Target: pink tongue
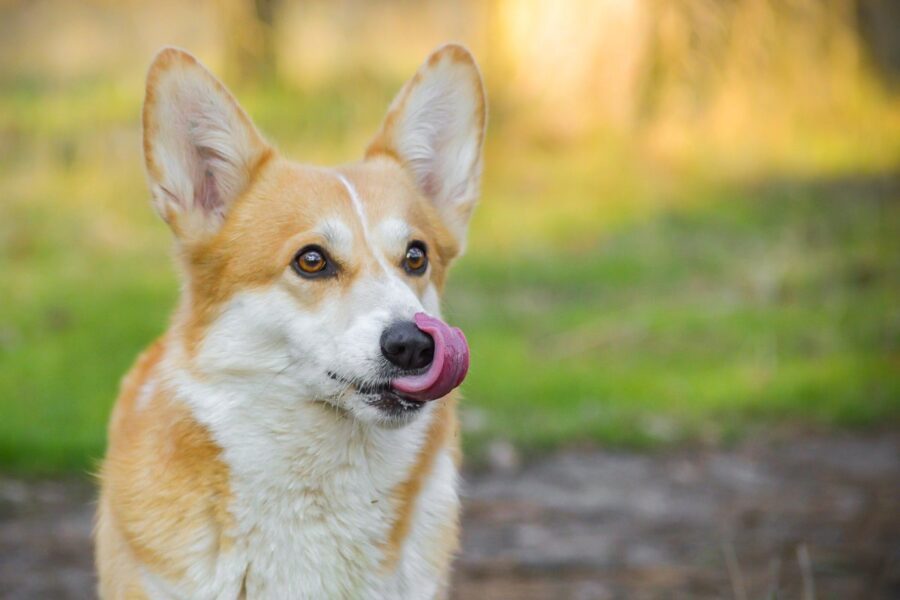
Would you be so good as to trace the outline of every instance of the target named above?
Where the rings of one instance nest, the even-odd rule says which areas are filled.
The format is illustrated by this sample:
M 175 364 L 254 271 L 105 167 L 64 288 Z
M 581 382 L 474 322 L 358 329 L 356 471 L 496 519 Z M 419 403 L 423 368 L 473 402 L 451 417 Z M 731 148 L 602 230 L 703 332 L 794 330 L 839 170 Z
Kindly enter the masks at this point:
M 420 330 L 430 335 L 434 341 L 434 355 L 432 363 L 426 372 L 419 375 L 396 378 L 390 383 L 394 389 L 420 401 L 433 400 L 442 397 L 461 384 L 466 375 L 469 365 L 469 351 L 465 337 L 459 328 L 452 328 L 442 321 L 423 313 L 417 313 L 414 317 L 415 323 Z

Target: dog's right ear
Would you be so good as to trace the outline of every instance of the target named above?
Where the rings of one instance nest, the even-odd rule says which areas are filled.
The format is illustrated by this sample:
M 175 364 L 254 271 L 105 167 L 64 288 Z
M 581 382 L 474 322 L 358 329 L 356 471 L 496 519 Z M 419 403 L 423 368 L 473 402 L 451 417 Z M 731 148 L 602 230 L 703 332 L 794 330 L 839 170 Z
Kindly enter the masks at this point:
M 190 54 L 174 48 L 165 48 L 156 56 L 148 72 L 143 114 L 143 142 L 145 161 L 155 208 L 181 241 L 201 241 L 217 231 L 234 201 L 245 191 L 255 172 L 273 152 L 244 112 L 224 86 Z

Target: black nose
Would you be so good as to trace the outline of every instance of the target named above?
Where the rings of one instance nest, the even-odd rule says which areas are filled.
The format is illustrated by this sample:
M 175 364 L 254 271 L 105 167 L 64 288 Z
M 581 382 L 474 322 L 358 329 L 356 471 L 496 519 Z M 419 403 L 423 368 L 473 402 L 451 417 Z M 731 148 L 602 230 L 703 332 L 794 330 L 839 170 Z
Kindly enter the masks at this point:
M 382 353 L 386 359 L 396 366 L 406 370 L 417 369 L 427 366 L 432 362 L 434 353 L 434 342 L 430 335 L 423 332 L 411 321 L 398 321 L 389 326 L 382 334 L 380 341 Z

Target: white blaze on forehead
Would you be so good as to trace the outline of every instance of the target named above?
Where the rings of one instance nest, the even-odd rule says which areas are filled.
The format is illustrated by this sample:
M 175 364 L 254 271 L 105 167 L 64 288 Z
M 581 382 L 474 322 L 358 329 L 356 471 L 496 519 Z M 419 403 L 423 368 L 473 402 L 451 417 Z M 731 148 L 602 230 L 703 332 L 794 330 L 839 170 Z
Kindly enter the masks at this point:
M 337 173 L 338 178 L 347 191 L 359 219 L 366 244 L 370 249 L 375 258 L 386 273 L 390 273 L 390 269 L 378 247 L 372 241 L 369 230 L 368 218 L 360 198 L 355 188 L 347 178 L 342 173 Z
M 390 313 L 410 320 L 416 312 L 421 312 L 423 305 L 407 281 L 402 280 L 395 265 L 393 268 L 386 259 L 382 250 L 386 247 L 391 247 L 398 242 L 398 236 L 402 234 L 404 238 L 399 242 L 402 246 L 399 251 L 402 252 L 411 230 L 408 224 L 399 219 L 389 218 L 379 224 L 375 232 L 377 240 L 373 238 L 365 208 L 356 190 L 348 179 L 342 173 L 336 173 L 338 178 L 346 189 L 359 219 L 366 246 L 383 270 L 385 277 L 374 276 L 360 284 L 358 288 L 370 303 L 374 297 L 377 303 L 390 307 Z M 379 241 L 383 245 L 378 245 L 374 241 Z

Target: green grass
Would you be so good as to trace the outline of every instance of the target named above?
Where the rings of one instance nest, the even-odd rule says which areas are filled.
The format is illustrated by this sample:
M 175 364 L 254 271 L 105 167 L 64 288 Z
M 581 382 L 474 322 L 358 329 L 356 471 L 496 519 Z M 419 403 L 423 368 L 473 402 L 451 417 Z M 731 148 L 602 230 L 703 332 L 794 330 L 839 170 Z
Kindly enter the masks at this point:
M 725 440 L 751 426 L 786 423 L 860 427 L 900 424 L 900 183 L 896 175 L 776 177 L 762 172 L 740 180 L 718 172 L 716 163 L 672 171 L 648 158 L 635 143 L 609 136 L 562 146 L 539 142 L 522 144 L 500 110 L 488 154 L 484 202 L 473 223 L 470 251 L 453 272 L 446 297 L 446 314 L 466 330 L 474 354 L 463 410 L 470 450 L 477 456 L 487 441 L 501 436 L 529 450 L 582 442 L 643 446 L 699 439 Z M 0 468 L 35 472 L 90 469 L 102 454 L 107 417 L 120 379 L 139 351 L 163 330 L 177 294 L 177 281 L 169 261 L 169 234 L 149 208 L 141 169 L 137 125 L 140 89 L 95 82 L 58 90 L 37 82 L 14 81 L 0 96 Z M 374 128 L 396 82 L 369 81 L 355 91 L 357 104 L 347 103 L 345 89 L 328 90 L 315 97 L 286 89 L 237 94 L 289 155 L 320 161 L 353 158 Z
M 578 253 L 535 247 L 531 255 L 489 263 L 479 257 L 463 264 L 451 282 L 447 309 L 469 334 L 474 353 L 466 406 L 477 411 L 482 428 L 470 437 L 475 444 L 499 436 L 536 448 L 586 440 L 642 446 L 711 436 L 721 440 L 750 424 L 791 422 L 827 426 L 858 426 L 897 423 L 900 415 L 900 218 L 900 188 L 896 179 L 888 191 L 872 180 L 845 191 L 838 182 L 819 185 L 778 183 L 762 189 L 720 190 L 721 201 L 702 209 L 668 212 L 621 230 Z

